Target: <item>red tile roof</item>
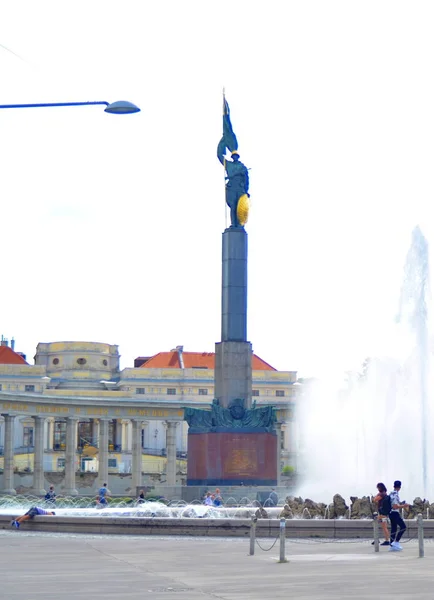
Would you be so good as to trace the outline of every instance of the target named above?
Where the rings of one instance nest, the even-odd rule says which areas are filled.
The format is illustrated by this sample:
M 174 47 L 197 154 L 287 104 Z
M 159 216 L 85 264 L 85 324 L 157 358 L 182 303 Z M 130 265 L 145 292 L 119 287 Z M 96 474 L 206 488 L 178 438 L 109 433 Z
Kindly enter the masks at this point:
M 148 359 L 140 368 L 181 368 L 179 360 L 179 356 L 177 351 L 172 351 L 168 352 L 161 352 Z M 182 352 L 182 356 L 184 364 L 184 368 L 203 368 L 214 369 L 215 361 L 215 353 L 210 353 Z M 276 371 L 276 369 L 254 354 L 252 355 L 252 370 L 269 370 Z
M 6 346 L 0 346 L 0 364 L 28 364 L 21 355 L 13 351 L 10 347 Z

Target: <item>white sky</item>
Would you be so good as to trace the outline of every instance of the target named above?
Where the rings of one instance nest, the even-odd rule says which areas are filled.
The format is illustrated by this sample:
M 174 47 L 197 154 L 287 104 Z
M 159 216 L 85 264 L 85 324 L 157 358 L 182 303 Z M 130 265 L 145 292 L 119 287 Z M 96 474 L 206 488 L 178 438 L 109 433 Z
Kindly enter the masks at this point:
M 434 3 L 421 1 L 196 1 L 100 0 L 67 2 L 39 0 L 0 4 L 0 43 L 22 57 L 23 61 L 0 47 L 0 104 L 128 99 L 141 107 L 141 114 L 122 116 L 106 115 L 101 107 L 0 110 L 1 333 L 17 339 L 17 347 L 31 358 L 39 341 L 80 340 L 119 343 L 123 367 L 132 365 L 134 356 L 152 354 L 183 344 L 186 351 L 212 351 L 220 336 L 221 234 L 225 226 L 223 173 L 215 151 L 221 135 L 221 89 L 225 86 L 242 161 L 250 168 L 252 210 L 249 225 L 249 337 L 256 353 L 280 370 L 299 370 L 299 376 L 323 375 L 326 369 L 351 369 L 384 346 L 387 330 L 396 313 L 404 260 L 414 224 L 419 223 L 428 239 L 433 236 L 434 160 Z

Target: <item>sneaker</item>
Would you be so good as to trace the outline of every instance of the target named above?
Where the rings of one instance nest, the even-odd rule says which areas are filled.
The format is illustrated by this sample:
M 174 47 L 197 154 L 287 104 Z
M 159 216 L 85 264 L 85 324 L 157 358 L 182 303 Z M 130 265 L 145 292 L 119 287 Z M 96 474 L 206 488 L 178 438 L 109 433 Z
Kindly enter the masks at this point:
M 391 552 L 395 552 L 400 550 L 392 544 L 391 544 L 389 548 L 390 553 Z
M 391 542 L 390 547 L 390 549 L 393 549 L 395 551 L 402 551 L 402 546 L 397 542 Z
M 11 526 L 12 526 L 18 529 L 20 527 L 20 523 L 18 521 L 14 520 L 11 522 Z
M 395 542 L 394 544 L 395 546 L 398 550 L 402 550 L 403 549 L 401 544 L 399 542 Z
M 390 546 L 390 541 L 386 541 L 388 540 L 384 541 L 379 545 L 384 546 Z

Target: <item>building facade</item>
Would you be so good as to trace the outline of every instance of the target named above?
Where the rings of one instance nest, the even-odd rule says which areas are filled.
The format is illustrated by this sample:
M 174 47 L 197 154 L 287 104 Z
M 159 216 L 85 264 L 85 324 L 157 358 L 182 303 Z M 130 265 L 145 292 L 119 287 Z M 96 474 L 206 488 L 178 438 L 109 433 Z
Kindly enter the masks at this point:
M 93 342 L 58 342 L 38 344 L 33 366 L 28 364 L 23 355 L 14 351 L 5 339 L 0 346 L 0 429 L 0 493 L 14 493 L 14 473 L 25 471 L 32 474 L 31 492 L 42 493 L 44 489 L 44 473 L 64 472 L 63 494 L 77 494 L 76 478 L 80 473 L 96 473 L 95 485 L 103 483 L 109 473 L 131 476 L 131 488 L 143 485 L 143 473 L 152 473 L 155 468 L 167 486 L 179 483 L 182 461 L 187 459 L 187 425 L 183 420 L 183 409 L 187 406 L 194 407 L 211 405 L 214 391 L 214 353 L 184 352 L 180 345 L 174 350 L 136 359 L 133 367 L 120 370 L 118 346 Z M 259 404 L 276 405 L 281 436 L 280 452 L 281 464 L 296 466 L 296 435 L 295 431 L 296 371 L 279 372 L 254 354 L 253 359 L 253 398 Z

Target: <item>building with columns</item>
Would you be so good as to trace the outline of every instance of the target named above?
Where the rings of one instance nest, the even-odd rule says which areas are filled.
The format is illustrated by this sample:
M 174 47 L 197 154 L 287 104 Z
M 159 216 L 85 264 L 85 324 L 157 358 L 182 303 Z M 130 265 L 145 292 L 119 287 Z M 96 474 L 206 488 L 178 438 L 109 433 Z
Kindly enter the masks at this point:
M 161 482 L 171 487 L 182 482 L 181 461 L 187 458 L 187 425 L 183 420 L 184 407 L 211 406 L 214 390 L 214 353 L 184 352 L 182 346 L 153 356 L 136 358 L 134 367 L 120 370 L 118 346 L 93 342 L 65 342 L 39 343 L 32 366 L 2 338 L 0 347 L 0 493 L 14 494 L 17 486 L 35 494 L 42 494 L 51 481 L 49 474 L 57 474 L 62 494 L 93 493 L 80 487 L 78 483 L 93 481 L 93 488 L 116 476 L 123 481 L 116 491 L 125 493 L 147 483 L 145 473 L 152 473 L 150 457 L 161 457 L 158 469 Z M 258 404 L 276 405 L 281 436 L 280 453 L 281 463 L 295 466 L 296 442 L 294 411 L 296 396 L 296 372 L 279 372 L 257 356 L 253 355 L 253 395 Z

